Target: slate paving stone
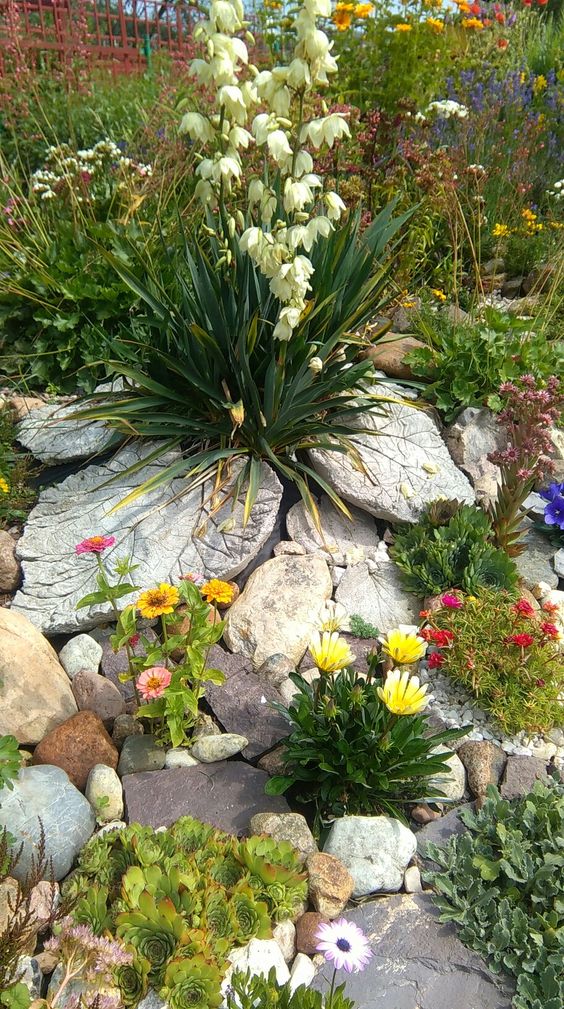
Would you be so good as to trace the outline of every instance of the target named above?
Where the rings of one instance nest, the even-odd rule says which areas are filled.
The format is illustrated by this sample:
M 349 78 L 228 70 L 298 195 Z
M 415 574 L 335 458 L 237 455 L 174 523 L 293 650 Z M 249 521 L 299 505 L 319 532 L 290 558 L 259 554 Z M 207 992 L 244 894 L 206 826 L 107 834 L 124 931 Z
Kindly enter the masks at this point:
M 154 827 L 169 826 L 181 816 L 191 816 L 232 834 L 241 835 L 249 832 L 249 823 L 252 816 L 261 812 L 291 812 L 284 797 L 272 797 L 264 794 L 264 787 L 269 775 L 241 761 L 220 761 L 213 764 L 125 775 L 123 780 L 126 822 L 135 822 Z
M 508 758 L 500 790 L 501 796 L 505 799 L 514 799 L 522 796 L 531 791 L 536 781 L 540 780 L 546 783 L 550 780 L 546 769 L 547 761 L 542 758 L 531 756 L 518 756 L 510 755 Z
M 228 732 L 244 735 L 250 742 L 241 753 L 245 759 L 253 761 L 272 748 L 289 733 L 289 723 L 270 706 L 272 702 L 284 703 L 278 691 L 255 673 L 250 659 L 242 655 L 229 653 L 217 645 L 210 650 L 208 667 L 222 669 L 227 680 L 221 685 L 208 684 L 206 688 L 206 698 L 216 717 Z
M 431 842 L 438 845 L 445 845 L 451 836 L 461 834 L 467 829 L 459 817 L 459 813 L 463 810 L 473 810 L 473 803 L 465 803 L 450 810 L 443 816 L 426 824 L 416 833 L 417 841 L 417 851 L 419 855 L 424 856 L 427 843 Z
M 438 922 L 438 912 L 426 894 L 399 894 L 367 903 L 347 913 L 347 919 L 356 923 L 369 937 L 374 955 L 362 972 L 347 975 L 346 996 L 363 1009 L 511 1009 L 512 984 L 509 980 L 491 973 L 482 959 L 463 945 L 457 937 L 455 926 Z M 322 991 L 330 989 L 333 968 L 327 963 L 313 982 L 313 988 Z

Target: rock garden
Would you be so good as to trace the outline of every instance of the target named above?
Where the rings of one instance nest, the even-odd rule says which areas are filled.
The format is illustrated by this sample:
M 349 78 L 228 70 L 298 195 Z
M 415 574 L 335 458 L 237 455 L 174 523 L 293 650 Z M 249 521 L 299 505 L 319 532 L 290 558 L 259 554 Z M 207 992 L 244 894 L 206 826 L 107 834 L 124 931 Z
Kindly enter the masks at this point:
M 403 21 L 376 7 L 309 0 L 298 11 L 265 1 L 252 24 L 238 0 L 215 0 L 195 21 L 186 90 L 152 99 L 152 135 L 170 146 L 154 154 L 161 190 L 149 189 L 153 166 L 108 139 L 81 151 L 63 136 L 31 174 L 33 134 L 26 136 L 27 194 L 6 203 L 13 243 L 0 238 L 4 278 L 0 423 L 0 1009 L 423 1009 L 561 1009 L 564 1004 L 564 388 L 562 379 L 561 248 L 556 250 L 558 181 L 543 204 L 528 200 L 511 227 L 486 218 L 485 167 L 472 161 L 464 169 L 475 190 L 470 219 L 446 141 L 476 111 L 454 100 L 452 76 L 435 93 L 424 75 L 417 85 L 429 101 L 408 128 L 428 130 L 426 164 L 402 118 L 402 156 L 424 189 L 440 166 L 456 191 L 466 232 L 449 231 L 450 285 L 435 286 L 444 268 L 432 240 L 422 244 L 420 208 L 395 159 L 386 163 L 387 180 L 338 162 L 352 132 L 364 151 L 372 129 L 371 172 L 391 137 L 392 94 L 379 95 L 378 123 L 365 104 L 377 44 L 388 76 L 409 34 L 454 47 L 473 32 L 498 73 L 509 29 L 545 12 L 494 5 L 406 4 Z M 76 308 L 77 345 L 42 349 L 50 328 L 66 333 L 61 317 L 45 316 L 26 367 L 12 317 L 21 242 L 59 200 L 61 217 L 112 272 L 114 311 Z M 519 74 L 532 74 L 531 103 L 563 81 L 555 55 L 556 14 L 537 29 L 557 67 L 539 86 L 532 42 Z M 46 303 L 33 309 L 34 325 L 55 289 L 27 248 L 25 266 Z M 358 51 L 344 78 L 359 107 L 345 105 L 332 77 Z M 512 269 L 524 230 L 543 252 Z M 476 255 L 479 228 L 490 229 L 489 260 Z M 447 217 L 455 204 L 434 188 L 433 199 Z M 7 117 L 6 172 L 16 173 Z M 154 233 L 140 216 L 144 201 L 159 224 Z M 411 262 L 426 247 L 426 280 Z M 193 169 L 178 175 L 176 144 Z M 473 75 L 475 63 L 459 48 L 460 68 Z M 356 169 L 365 194 L 353 196 Z

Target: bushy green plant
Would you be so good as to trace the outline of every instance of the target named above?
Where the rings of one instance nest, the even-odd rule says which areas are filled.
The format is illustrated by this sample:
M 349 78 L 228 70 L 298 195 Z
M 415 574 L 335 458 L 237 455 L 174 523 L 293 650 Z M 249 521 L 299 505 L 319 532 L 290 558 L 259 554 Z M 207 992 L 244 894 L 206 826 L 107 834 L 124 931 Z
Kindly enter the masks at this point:
M 116 971 L 115 977 L 127 1005 L 134 1005 L 150 985 L 161 989 L 170 1005 L 183 1007 L 187 991 L 200 991 L 202 1007 L 219 1005 L 219 989 L 227 954 L 234 945 L 243 945 L 253 937 L 266 938 L 271 935 L 271 922 L 294 916 L 308 894 L 301 858 L 288 842 L 277 843 L 270 837 L 254 837 L 241 841 L 189 817 L 182 817 L 164 833 L 134 824 L 123 830 L 107 833 L 90 840 L 81 853 L 76 871 L 64 885 L 64 897 L 76 922 L 88 925 L 96 934 L 115 934 L 134 955 L 133 961 Z
M 430 507 L 416 525 L 397 531 L 390 554 L 402 572 L 402 581 L 407 590 L 421 596 L 438 594 L 448 589 L 458 588 L 470 594 L 485 586 L 510 589 L 516 585 L 518 576 L 515 564 L 505 552 L 491 544 L 492 524 L 487 515 L 474 505 L 454 505 L 454 509 L 443 509 L 444 520 L 440 517 L 441 504 L 437 503 L 438 507 Z
M 226 997 L 227 1009 L 252 1009 L 259 1006 L 263 1009 L 324 1009 L 354 1009 L 354 1002 L 345 996 L 345 985 L 341 984 L 332 991 L 329 1000 L 326 994 L 303 985 L 294 990 L 290 984 L 280 985 L 276 979 L 276 972 L 273 967 L 267 976 L 250 976 L 241 972 L 236 972 L 232 975 Z
M 564 688 L 564 653 L 560 650 L 559 631 L 551 621 L 549 613 L 536 613 L 530 603 L 523 599 L 515 601 L 505 591 L 481 589 L 478 595 L 459 600 L 456 607 L 445 605 L 428 615 L 428 627 L 420 633 L 442 649 L 436 662 L 452 679 L 472 692 L 484 709 L 490 712 L 506 733 L 526 732 L 545 732 L 562 721 L 561 695 Z
M 14 736 L 8 735 L 2 735 L 0 738 L 0 791 L 4 786 L 11 790 L 13 787 L 12 781 L 17 777 L 22 763 L 22 759 L 18 747 L 18 741 Z
M 372 624 L 364 619 L 358 614 L 352 614 L 349 620 L 350 632 L 357 637 L 364 639 L 377 638 L 379 634 L 379 630 Z
M 353 669 L 345 669 L 313 686 L 297 673 L 291 676 L 298 690 L 288 709 L 278 706 L 290 721 L 291 731 L 284 743 L 285 774 L 271 777 L 266 787 L 267 794 L 280 794 L 292 787 L 299 801 L 315 804 L 317 827 L 327 818 L 351 814 L 371 815 L 380 811 L 403 820 L 405 803 L 443 797 L 440 784 L 430 781 L 447 773 L 449 752 L 432 752 L 439 746 L 465 734 L 465 729 L 430 734 L 425 714 L 397 716 L 390 712 L 377 693 L 377 681 L 357 675 Z
M 30 454 L 16 451 L 14 447 L 15 433 L 14 413 L 8 406 L 0 407 L 0 528 L 7 528 L 25 519 L 36 498 L 36 492 L 30 485 L 30 481 L 35 472 Z
M 512 1002 L 514 1009 L 560 1009 L 564 1002 L 564 855 L 562 844 L 564 833 L 564 792 L 561 786 L 546 786 L 538 781 L 531 792 L 512 803 L 501 798 L 496 788 L 489 785 L 486 801 L 478 814 L 465 809 L 460 816 L 469 831 L 450 839 L 446 847 L 429 844 L 426 852 L 440 868 L 427 875 L 438 893 L 433 899 L 441 912 L 440 921 L 457 923 L 460 940 L 487 960 L 494 971 L 506 971 L 516 978 L 517 993 Z
M 461 410 L 468 406 L 483 406 L 490 397 L 494 397 L 501 384 L 526 372 L 539 377 L 548 377 L 564 367 L 564 341 L 548 341 L 542 331 L 531 332 L 532 321 L 505 315 L 489 307 L 483 314 L 483 321 L 478 323 L 454 323 L 440 315 L 422 315 L 417 324 L 418 335 L 426 341 L 427 347 L 409 352 L 406 358 L 414 374 L 429 383 L 422 390 L 424 397 L 433 402 L 449 422 Z

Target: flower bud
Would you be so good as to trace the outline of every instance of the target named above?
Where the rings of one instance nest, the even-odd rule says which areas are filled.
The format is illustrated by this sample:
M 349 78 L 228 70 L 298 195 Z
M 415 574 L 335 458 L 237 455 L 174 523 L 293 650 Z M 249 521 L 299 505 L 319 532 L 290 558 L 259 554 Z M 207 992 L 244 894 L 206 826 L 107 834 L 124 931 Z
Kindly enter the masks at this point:
M 323 361 L 318 357 L 314 357 L 309 361 L 308 367 L 311 372 L 315 374 L 319 374 L 323 369 Z

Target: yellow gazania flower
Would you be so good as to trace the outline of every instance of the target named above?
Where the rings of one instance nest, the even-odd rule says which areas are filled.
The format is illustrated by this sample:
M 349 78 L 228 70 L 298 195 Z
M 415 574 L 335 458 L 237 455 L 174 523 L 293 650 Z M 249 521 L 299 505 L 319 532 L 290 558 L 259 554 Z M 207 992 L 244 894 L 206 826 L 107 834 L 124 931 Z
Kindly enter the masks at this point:
M 444 29 L 444 22 L 439 19 L 432 17 L 426 18 L 426 24 L 433 30 L 438 33 L 442 32 Z
M 321 673 L 331 673 L 339 671 L 352 664 L 355 658 L 349 647 L 347 641 L 336 632 L 322 632 L 324 633 L 314 632 L 309 647 L 310 654 L 315 664 Z
M 332 19 L 338 30 L 339 31 L 345 31 L 351 26 L 355 5 L 355 4 L 340 2 L 337 4 L 333 13 Z
M 484 29 L 483 23 L 477 18 L 469 18 L 463 19 L 462 24 L 463 28 L 473 30 L 480 31 Z
M 394 26 L 394 30 L 397 32 L 401 32 L 405 33 L 411 31 L 413 27 L 411 24 L 403 23 L 399 23 Z
M 201 593 L 208 603 L 214 602 L 223 605 L 229 605 L 233 600 L 235 590 L 229 583 L 218 579 L 212 579 L 201 587 Z
M 437 298 L 441 301 L 443 302 L 447 300 L 447 297 L 445 293 L 440 289 L 431 289 L 431 293 Z
M 428 685 L 421 686 L 418 676 L 410 676 L 408 671 L 401 673 L 400 669 L 395 669 L 387 675 L 383 686 L 377 688 L 378 695 L 391 713 L 398 715 L 415 715 L 424 709 L 427 703 L 426 693 Z
M 3 477 L 0 477 L 0 492 L 5 493 L 3 494 L 8 494 L 10 489 L 8 481 Z
M 157 587 L 146 591 L 141 594 L 137 602 L 137 607 L 142 617 L 149 619 L 172 613 L 180 598 L 178 589 L 166 583 L 162 583 Z
M 360 3 L 355 6 L 354 11 L 355 17 L 363 19 L 370 16 L 374 9 L 372 4 L 368 3 Z
M 427 646 L 423 638 L 412 632 L 405 632 L 399 627 L 388 632 L 387 635 L 381 638 L 383 652 L 399 664 L 411 664 L 417 661 L 423 657 L 426 651 Z
M 510 233 L 510 229 L 508 225 L 499 223 L 496 223 L 492 230 L 492 236 L 500 238 L 501 237 L 506 237 Z

